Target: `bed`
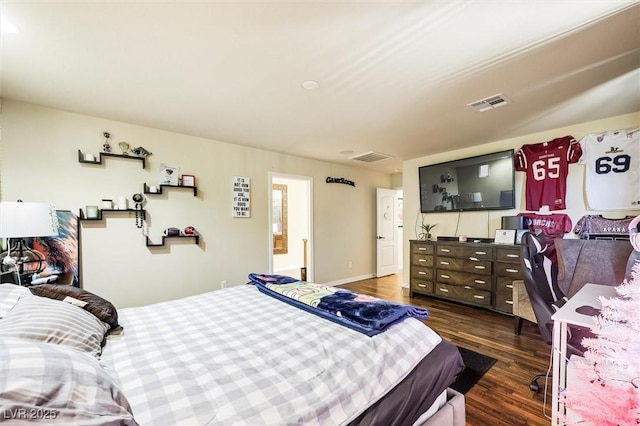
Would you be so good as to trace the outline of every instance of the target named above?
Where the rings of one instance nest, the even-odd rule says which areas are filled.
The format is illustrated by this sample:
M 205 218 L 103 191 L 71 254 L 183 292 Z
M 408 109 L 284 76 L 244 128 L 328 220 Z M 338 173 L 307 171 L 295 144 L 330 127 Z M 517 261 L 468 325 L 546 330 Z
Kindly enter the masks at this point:
M 88 303 L 82 309 L 61 301 L 66 295 L 54 294 L 35 296 L 26 288 L 4 284 L 0 288 L 0 392 L 1 416 L 16 421 L 68 424 L 185 425 L 275 424 L 360 425 L 464 424 L 464 397 L 447 388 L 464 367 L 458 349 L 418 320 L 409 318 L 372 337 L 317 316 L 264 294 L 250 284 L 147 306 L 121 309 L 97 307 L 103 299 L 77 288 L 70 300 Z M 100 322 L 108 330 L 96 353 L 76 347 L 70 348 L 59 339 L 59 330 L 41 332 L 48 340 L 30 337 L 24 330 L 30 322 L 56 329 L 55 320 L 38 318 L 53 308 L 78 311 L 98 319 L 92 334 L 100 336 Z M 79 371 L 65 371 L 70 364 Z M 57 335 L 58 341 L 49 339 L 52 333 Z M 45 305 L 34 307 L 34 300 Z

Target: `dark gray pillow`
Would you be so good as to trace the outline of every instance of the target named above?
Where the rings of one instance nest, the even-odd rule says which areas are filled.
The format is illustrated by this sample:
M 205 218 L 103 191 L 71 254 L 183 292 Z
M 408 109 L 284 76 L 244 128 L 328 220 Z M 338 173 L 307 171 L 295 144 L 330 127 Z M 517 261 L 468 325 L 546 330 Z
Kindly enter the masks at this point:
M 113 329 L 119 327 L 117 310 L 114 305 L 105 299 L 81 288 L 67 285 L 41 284 L 35 286 L 29 287 L 30 291 L 35 295 L 52 299 L 63 300 L 68 296 L 86 303 L 84 308 L 103 322 L 106 323 Z

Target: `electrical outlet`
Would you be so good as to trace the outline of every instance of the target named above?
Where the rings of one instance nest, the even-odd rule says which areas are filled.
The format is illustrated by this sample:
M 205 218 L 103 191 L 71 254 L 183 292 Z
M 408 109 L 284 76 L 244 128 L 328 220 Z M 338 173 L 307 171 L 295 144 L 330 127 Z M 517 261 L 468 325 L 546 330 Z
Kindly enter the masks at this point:
M 226 280 L 222 280 L 221 283 L 221 288 L 227 288 L 227 282 Z
M 349 261 L 348 264 L 348 268 L 351 269 L 353 265 L 352 261 Z

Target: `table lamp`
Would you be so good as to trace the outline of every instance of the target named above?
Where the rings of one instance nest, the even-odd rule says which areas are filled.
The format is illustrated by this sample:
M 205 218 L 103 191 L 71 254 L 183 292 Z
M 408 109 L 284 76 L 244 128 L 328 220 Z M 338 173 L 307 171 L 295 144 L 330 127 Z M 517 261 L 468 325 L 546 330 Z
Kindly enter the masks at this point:
M 54 236 L 58 236 L 58 224 L 55 206 L 46 203 L 24 202 L 17 202 L 0 202 L 0 237 L 7 238 L 8 251 L 2 255 L 2 265 L 10 270 L 14 269 L 18 274 L 18 282 L 24 273 L 38 273 L 45 269 L 46 264 L 44 255 L 26 245 L 24 238 Z M 12 245 L 10 239 L 18 239 Z

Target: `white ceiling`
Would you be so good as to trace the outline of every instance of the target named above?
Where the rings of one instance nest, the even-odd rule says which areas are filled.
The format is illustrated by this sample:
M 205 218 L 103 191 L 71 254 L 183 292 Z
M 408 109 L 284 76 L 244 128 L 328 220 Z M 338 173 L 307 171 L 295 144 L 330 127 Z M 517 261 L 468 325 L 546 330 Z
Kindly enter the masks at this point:
M 256 1 L 250 2 L 176 1 L 1 1 L 2 19 L 11 21 L 21 32 L 2 34 L 2 97 L 155 128 L 323 160 L 371 168 L 388 173 L 400 170 L 403 160 L 640 110 L 640 6 L 638 1 L 593 0 L 519 1 Z M 482 114 L 464 105 L 499 93 L 504 94 L 514 103 Z M 395 158 L 368 164 L 347 157 L 375 150 Z M 303 80 L 317 80 L 319 87 L 312 91 L 301 88 Z

